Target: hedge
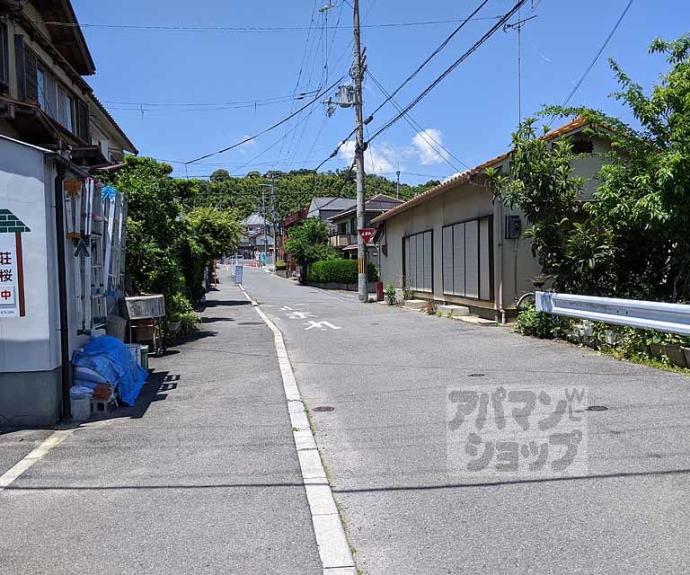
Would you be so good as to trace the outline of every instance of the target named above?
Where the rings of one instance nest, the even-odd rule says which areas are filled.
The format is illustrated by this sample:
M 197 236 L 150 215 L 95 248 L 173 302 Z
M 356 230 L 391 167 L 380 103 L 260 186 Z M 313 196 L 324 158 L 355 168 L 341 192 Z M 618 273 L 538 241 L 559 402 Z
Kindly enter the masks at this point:
M 358 279 L 357 260 L 341 259 L 325 260 L 317 261 L 309 265 L 308 275 L 307 278 L 310 283 L 333 283 L 352 284 L 357 283 Z M 377 271 L 373 263 L 368 264 L 367 276 L 369 281 L 376 281 L 378 277 Z

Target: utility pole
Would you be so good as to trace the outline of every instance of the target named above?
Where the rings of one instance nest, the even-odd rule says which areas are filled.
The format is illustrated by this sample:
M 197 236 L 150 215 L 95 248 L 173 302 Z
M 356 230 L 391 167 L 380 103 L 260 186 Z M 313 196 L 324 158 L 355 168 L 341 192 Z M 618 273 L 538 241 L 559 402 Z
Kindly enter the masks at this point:
M 272 236 L 273 250 L 273 269 L 274 273 L 276 272 L 277 254 L 277 234 L 276 215 L 275 194 L 275 190 L 274 181 L 275 175 L 272 170 L 271 177 L 271 196 L 272 216 L 273 238 Z
M 266 210 L 265 193 L 265 189 L 266 188 L 262 187 L 262 205 L 263 229 L 264 251 L 264 262 L 266 262 L 268 257 L 268 242 L 267 235 L 268 227 L 266 219 L 267 214 Z
M 400 191 L 400 175 L 401 173 L 399 167 L 398 170 L 396 172 L 397 179 L 396 186 L 396 199 L 399 199 Z
M 358 251 L 358 285 L 359 301 L 367 303 L 368 299 L 366 248 L 362 235 L 358 231 L 365 227 L 364 151 L 365 153 L 363 104 L 363 91 L 362 87 L 364 71 L 362 54 L 361 41 L 360 19 L 359 0 L 353 0 L 354 56 L 354 65 L 352 71 L 352 75 L 354 82 L 356 121 L 357 125 L 356 134 L 355 160 L 356 174 L 357 203 Z

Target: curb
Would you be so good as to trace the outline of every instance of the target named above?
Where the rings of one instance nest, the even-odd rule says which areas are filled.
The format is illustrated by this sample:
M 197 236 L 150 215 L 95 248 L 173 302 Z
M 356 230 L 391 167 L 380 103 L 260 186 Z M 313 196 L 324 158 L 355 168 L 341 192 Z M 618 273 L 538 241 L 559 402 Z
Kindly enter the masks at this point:
M 295 378 L 281 331 L 263 311 L 257 302 L 253 300 L 241 283 L 239 287 L 264 322 L 272 331 L 291 423 L 296 448 L 315 535 L 324 575 L 357 575 L 355 564 L 345 532 L 309 421 L 305 407 Z

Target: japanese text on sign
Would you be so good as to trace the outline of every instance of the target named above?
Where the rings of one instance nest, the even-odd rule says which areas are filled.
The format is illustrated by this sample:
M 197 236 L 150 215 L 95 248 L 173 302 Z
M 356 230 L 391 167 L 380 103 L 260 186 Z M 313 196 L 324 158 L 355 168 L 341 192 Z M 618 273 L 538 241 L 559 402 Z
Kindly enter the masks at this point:
M 447 463 L 451 472 L 465 475 L 474 479 L 487 478 L 494 480 L 537 477 L 586 475 L 587 469 L 587 429 L 586 420 L 587 388 L 544 388 L 528 389 L 511 386 L 467 386 L 449 388 L 447 392 Z
M 16 241 L 14 234 L 0 234 L 0 317 L 15 317 L 19 315 L 17 264 Z

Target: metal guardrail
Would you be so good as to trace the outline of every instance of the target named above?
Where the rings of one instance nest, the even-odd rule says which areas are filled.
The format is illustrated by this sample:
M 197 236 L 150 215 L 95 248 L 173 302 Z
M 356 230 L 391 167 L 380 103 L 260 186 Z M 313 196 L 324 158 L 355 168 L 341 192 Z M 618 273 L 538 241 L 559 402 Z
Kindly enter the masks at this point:
M 537 310 L 560 316 L 598 321 L 616 325 L 620 325 L 690 336 L 690 305 L 677 304 L 588 296 L 537 291 L 535 297 Z

